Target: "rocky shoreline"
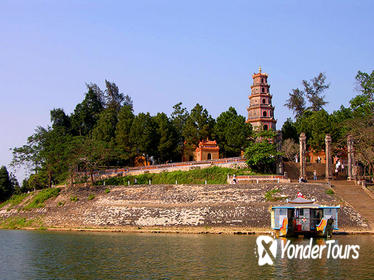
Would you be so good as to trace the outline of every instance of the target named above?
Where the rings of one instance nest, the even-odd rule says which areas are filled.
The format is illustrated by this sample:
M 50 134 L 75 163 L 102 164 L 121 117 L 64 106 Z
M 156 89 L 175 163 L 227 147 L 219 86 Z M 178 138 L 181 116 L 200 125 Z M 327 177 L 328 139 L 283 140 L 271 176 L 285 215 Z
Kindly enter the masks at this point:
M 62 188 L 58 196 L 47 200 L 44 207 L 28 210 L 22 208 L 32 196 L 10 210 L 5 204 L 0 210 L 0 223 L 4 229 L 9 219 L 21 218 L 30 222 L 18 228 L 33 229 L 88 231 L 142 232 L 151 233 L 205 233 L 228 234 L 245 234 L 270 233 L 270 214 L 269 210 L 272 205 L 279 205 L 285 203 L 287 198 L 294 198 L 299 190 L 308 198 L 315 199 L 319 204 L 338 205 L 342 206 L 339 212 L 339 232 L 346 233 L 367 233 L 372 232 L 363 217 L 354 209 L 335 195 L 326 193 L 329 188 L 326 184 L 284 184 L 264 183 L 262 184 L 216 185 L 143 185 L 121 186 L 84 186 L 72 188 Z

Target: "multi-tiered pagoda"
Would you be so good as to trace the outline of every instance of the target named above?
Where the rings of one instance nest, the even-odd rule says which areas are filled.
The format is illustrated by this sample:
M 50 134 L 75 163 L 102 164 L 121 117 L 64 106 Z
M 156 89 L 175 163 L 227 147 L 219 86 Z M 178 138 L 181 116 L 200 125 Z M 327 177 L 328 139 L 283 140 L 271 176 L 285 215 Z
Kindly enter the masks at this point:
M 252 76 L 253 80 L 253 84 L 251 87 L 251 94 L 249 97 L 250 105 L 247 109 L 248 115 L 247 123 L 250 123 L 254 129 L 271 130 L 276 130 L 276 121 L 274 118 L 274 108 L 272 105 L 272 96 L 269 90 L 270 86 L 267 81 L 269 75 L 261 72 L 261 66 L 259 69 L 259 73 L 254 73 Z

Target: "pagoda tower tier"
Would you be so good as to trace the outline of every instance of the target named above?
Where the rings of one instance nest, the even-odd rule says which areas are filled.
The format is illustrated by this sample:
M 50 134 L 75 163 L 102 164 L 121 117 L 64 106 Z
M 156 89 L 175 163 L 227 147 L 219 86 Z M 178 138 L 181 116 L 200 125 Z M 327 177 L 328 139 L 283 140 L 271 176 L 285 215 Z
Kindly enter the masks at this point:
M 248 117 L 246 122 L 251 124 L 254 129 L 271 130 L 276 130 L 276 121 L 274 118 L 274 108 L 272 105 L 272 96 L 270 93 L 270 86 L 267 81 L 268 79 L 268 74 L 261 72 L 261 66 L 259 69 L 259 73 L 254 73 L 252 76 L 253 80 L 253 84 L 251 86 L 251 93 L 249 96 L 250 105 L 247 108 L 248 113 Z

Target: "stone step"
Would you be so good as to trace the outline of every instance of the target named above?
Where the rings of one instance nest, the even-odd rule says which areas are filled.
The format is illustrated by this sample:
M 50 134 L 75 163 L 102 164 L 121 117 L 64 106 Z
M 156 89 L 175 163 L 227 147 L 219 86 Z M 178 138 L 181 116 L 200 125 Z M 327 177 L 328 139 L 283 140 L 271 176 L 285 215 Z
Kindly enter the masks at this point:
M 353 207 L 365 218 L 366 218 L 371 228 L 374 229 L 374 201 L 360 186 L 356 185 L 351 181 L 345 181 L 332 181 L 332 185 L 337 195 L 341 197 Z

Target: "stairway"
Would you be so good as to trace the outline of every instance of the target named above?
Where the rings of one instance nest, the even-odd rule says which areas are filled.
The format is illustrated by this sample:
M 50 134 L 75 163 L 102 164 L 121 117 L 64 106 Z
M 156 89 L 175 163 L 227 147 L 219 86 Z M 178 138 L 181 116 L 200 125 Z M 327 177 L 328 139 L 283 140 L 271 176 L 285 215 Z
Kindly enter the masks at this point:
M 338 195 L 351 205 L 367 220 L 369 225 L 372 230 L 374 230 L 374 200 L 370 197 L 368 195 L 360 186 L 354 184 L 354 182 L 350 181 L 340 180 L 332 181 L 333 188 L 337 195 Z

